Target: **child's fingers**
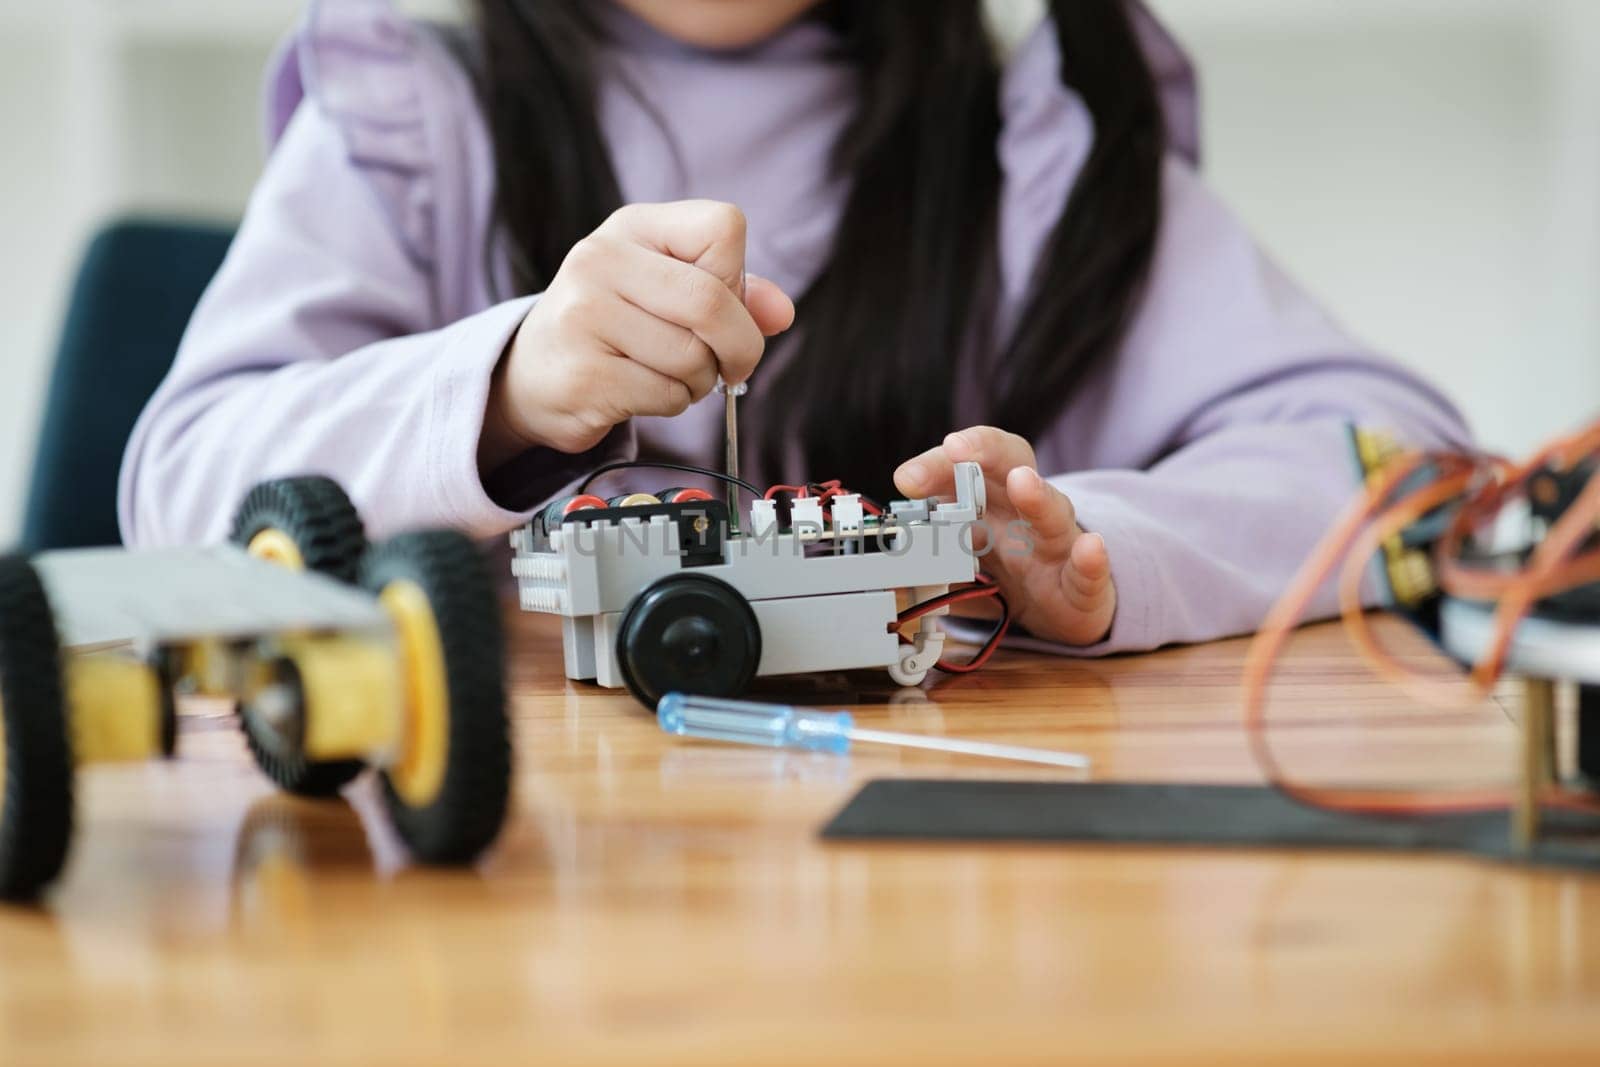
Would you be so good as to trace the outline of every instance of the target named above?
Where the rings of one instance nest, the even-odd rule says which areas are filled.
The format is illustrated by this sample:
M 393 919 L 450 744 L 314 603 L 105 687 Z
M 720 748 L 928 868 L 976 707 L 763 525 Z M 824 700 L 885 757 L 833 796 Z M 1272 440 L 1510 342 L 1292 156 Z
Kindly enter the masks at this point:
M 682 381 L 629 358 L 606 356 L 595 361 L 592 386 L 607 399 L 609 426 L 634 416 L 675 416 L 685 411 L 693 399 L 690 390 Z
M 627 301 L 652 314 L 696 333 L 715 353 L 719 371 L 729 383 L 747 380 L 763 354 L 766 340 L 751 313 L 740 298 L 709 272 L 662 254 L 620 242 L 608 242 L 603 245 L 609 260 L 603 267 L 609 284 Z
M 572 386 L 564 388 L 558 386 L 569 377 L 564 374 L 548 384 L 559 387 L 540 390 L 538 395 L 543 405 L 537 412 L 534 432 L 518 431 L 522 440 L 576 455 L 597 445 L 612 427 L 636 415 L 672 417 L 682 413 L 692 401 L 690 390 L 683 382 L 623 356 L 595 352 L 584 362 L 581 375 L 571 375 Z
M 1064 559 L 1079 534 L 1074 505 L 1069 498 L 1030 467 L 1015 467 L 1005 478 L 1006 494 L 1016 514 L 1030 525 L 1037 552 L 1048 558 Z
M 600 339 L 618 353 L 685 384 L 695 401 L 711 393 L 716 381 L 719 367 L 714 352 L 698 335 L 685 328 L 650 314 L 616 296 L 600 318 L 598 327 Z
M 942 446 L 930 449 L 902 464 L 893 475 L 896 489 L 910 498 L 920 498 L 952 493 L 954 489 L 954 477 L 953 462 L 945 455 Z
M 915 499 L 931 497 L 953 498 L 956 493 L 953 461 L 949 459 L 943 447 L 932 449 L 902 464 L 895 472 L 894 479 L 896 489 L 908 498 Z M 986 471 L 986 481 L 989 486 L 986 515 L 991 523 L 1002 522 L 1012 514 L 1013 510 L 1006 498 L 1003 478 L 989 477 Z
M 1109 555 L 1103 538 L 1098 533 L 1086 533 L 1076 538 L 1071 547 L 1065 574 L 1065 586 L 1069 599 L 1078 610 L 1091 611 L 1101 608 L 1113 590 Z
M 1008 502 L 1007 480 L 1012 471 L 1018 468 L 1033 469 L 1036 461 L 1032 447 L 1022 437 L 992 427 L 978 426 L 947 434 L 942 447 L 943 453 L 951 463 L 978 462 L 987 484 L 990 508 L 1002 512 L 1013 511 Z
M 741 293 L 744 284 L 747 224 L 745 214 L 734 204 L 710 200 L 687 200 L 660 204 L 631 204 L 618 209 L 600 229 L 622 236 L 635 243 L 697 267 L 713 275 L 733 294 Z
M 746 277 L 745 304 L 761 332 L 768 337 L 784 332 L 792 326 L 796 312 L 795 305 L 787 293 L 775 283 L 761 276 L 749 273 Z
M 953 462 L 978 462 L 988 476 L 1001 483 L 1015 467 L 1034 467 L 1036 462 L 1033 447 L 1022 437 L 994 427 L 978 426 L 948 434 L 943 444 L 944 453 Z
M 1024 439 L 990 427 L 977 427 L 949 435 L 943 444 L 905 462 L 895 473 L 896 488 L 910 496 L 947 495 L 953 490 L 955 462 L 978 461 L 990 487 L 988 521 L 973 530 L 973 545 L 980 549 L 987 543 L 986 530 L 1004 530 L 1010 515 L 1028 524 L 1027 536 L 1011 535 L 1028 548 L 1023 554 L 1000 552 L 986 557 L 986 569 L 1000 583 L 1020 621 L 1034 631 L 1074 645 L 1089 645 L 1103 639 L 1111 626 L 1118 601 L 1104 538 L 1081 530 L 1071 498 L 1037 474 L 1033 450 Z
M 1033 467 L 1035 463 L 1034 449 L 1022 437 L 991 427 L 979 426 L 948 434 L 943 443 L 906 462 L 895 472 L 895 484 L 900 491 L 912 497 L 933 496 L 952 493 L 954 489 L 953 465 L 958 462 L 978 462 L 995 493 L 1003 492 L 1006 478 L 1012 469 L 1019 466 Z M 992 504 L 1004 505 L 1004 500 L 991 500 Z

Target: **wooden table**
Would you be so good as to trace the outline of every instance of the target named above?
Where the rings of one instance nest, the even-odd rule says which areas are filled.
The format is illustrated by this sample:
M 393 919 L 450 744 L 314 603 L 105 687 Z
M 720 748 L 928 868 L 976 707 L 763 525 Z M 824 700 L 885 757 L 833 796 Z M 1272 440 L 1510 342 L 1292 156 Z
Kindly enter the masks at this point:
M 822 844 L 816 830 L 865 779 L 892 775 L 1045 776 L 1052 772 L 892 752 L 838 759 L 668 740 L 628 698 L 563 682 L 556 629 L 543 619 L 514 619 L 517 801 L 502 844 L 474 873 L 408 869 L 365 781 L 344 802 L 318 806 L 277 797 L 248 763 L 232 720 L 220 711 L 187 715 L 176 763 L 89 771 L 81 779 L 81 830 L 66 880 L 41 912 L 0 911 L 0 1063 L 487 1063 L 886 1064 L 1336 1060 L 1549 1062 L 1600 1056 L 1600 877 L 1516 870 L 1456 857 L 1097 847 Z M 810 700 L 854 704 L 868 724 L 1087 750 L 1103 779 L 1232 782 L 1256 779 L 1236 720 L 1242 641 L 1099 663 L 1002 653 L 988 671 L 903 697 L 872 673 L 805 683 Z M 1336 628 L 1307 631 L 1291 650 L 1274 703 L 1279 751 L 1302 775 L 1444 781 L 1509 773 L 1515 734 L 1504 700 L 1449 714 L 1419 710 L 1369 676 Z M 1426 644 L 1396 622 L 1380 628 L 1413 661 L 1448 673 Z

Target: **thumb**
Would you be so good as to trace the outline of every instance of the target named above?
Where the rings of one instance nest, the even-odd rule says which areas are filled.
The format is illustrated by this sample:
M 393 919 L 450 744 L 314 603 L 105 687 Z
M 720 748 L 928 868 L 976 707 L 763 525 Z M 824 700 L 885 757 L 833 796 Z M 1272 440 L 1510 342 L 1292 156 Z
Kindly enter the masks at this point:
M 755 274 L 746 274 L 745 279 L 745 305 L 764 336 L 774 336 L 787 330 L 794 322 L 796 311 L 793 301 L 776 283 Z

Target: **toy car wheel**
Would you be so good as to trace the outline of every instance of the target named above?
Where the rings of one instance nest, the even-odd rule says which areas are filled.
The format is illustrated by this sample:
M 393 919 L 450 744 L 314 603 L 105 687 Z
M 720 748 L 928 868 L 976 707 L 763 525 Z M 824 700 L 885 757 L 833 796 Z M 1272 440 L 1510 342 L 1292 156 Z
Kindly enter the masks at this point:
M 308 798 L 325 798 L 334 796 L 365 769 L 365 763 L 358 759 L 313 761 L 304 756 L 303 741 L 305 717 L 305 700 L 297 670 L 291 661 L 280 658 L 266 667 L 272 684 L 263 687 L 257 698 L 242 703 L 239 712 L 247 746 L 258 767 L 285 792 Z M 287 695 L 293 698 L 293 707 L 279 707 Z M 270 707 L 261 701 L 275 702 Z
M 469 863 L 497 837 L 509 803 L 511 755 L 504 683 L 504 658 L 499 601 L 482 558 L 472 541 L 452 531 L 404 534 L 370 549 L 361 567 L 361 584 L 379 597 L 393 619 L 404 663 L 405 727 L 398 759 L 381 774 L 388 810 L 401 837 L 419 860 L 428 863 Z
M 178 659 L 170 650 L 163 649 L 151 657 L 150 665 L 156 676 L 160 690 L 160 752 L 163 758 L 172 759 L 176 753 L 178 723 L 176 701 L 179 668 Z
M 323 476 L 304 476 L 264 482 L 252 489 L 236 512 L 231 535 L 232 542 L 258 557 L 296 569 L 324 574 L 347 583 L 355 583 L 366 542 L 364 526 L 357 511 L 339 484 Z
M 363 520 L 339 484 L 321 475 L 272 480 L 254 487 L 236 513 L 230 540 L 252 555 L 297 570 L 310 570 L 350 584 L 356 581 L 366 543 Z M 365 768 L 361 760 L 309 761 L 299 754 L 275 725 L 262 720 L 248 704 L 239 710 L 247 745 L 258 766 L 283 790 L 300 796 L 321 797 L 334 795 Z
M 888 673 L 892 681 L 902 687 L 918 687 L 925 680 L 929 672 L 928 668 L 914 669 L 908 667 L 909 657 L 902 656 L 900 660 L 888 666 Z
M 741 594 L 726 582 L 703 575 L 679 574 L 658 580 L 636 598 L 625 614 L 618 634 L 616 654 L 625 685 L 652 711 L 667 692 L 726 697 L 737 696 L 747 688 L 755 676 L 761 659 L 762 635 L 754 612 Z
M 60 649 L 47 596 L 33 566 L 19 557 L 0 558 L 0 748 L 0 899 L 30 900 L 59 874 L 67 855 L 73 824 L 73 757 L 68 731 Z

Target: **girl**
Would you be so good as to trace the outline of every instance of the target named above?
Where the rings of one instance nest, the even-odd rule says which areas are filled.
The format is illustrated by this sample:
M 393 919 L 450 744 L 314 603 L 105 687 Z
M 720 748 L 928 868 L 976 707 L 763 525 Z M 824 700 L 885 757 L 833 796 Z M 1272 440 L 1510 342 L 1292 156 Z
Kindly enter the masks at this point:
M 1198 178 L 1194 82 L 1182 53 L 1136 0 L 1062 0 L 1002 66 L 975 0 L 476 0 L 471 30 L 451 33 L 407 23 L 383 0 L 327 0 L 314 6 L 270 80 L 271 159 L 227 262 L 196 314 L 175 366 L 132 438 L 120 485 L 123 530 L 136 545 L 220 539 L 231 504 L 255 481 L 288 473 L 325 472 L 346 486 L 377 532 L 430 523 L 501 536 L 595 465 L 634 456 L 719 465 L 721 421 L 715 379 L 748 383 L 745 471 L 771 483 L 837 478 L 872 495 L 933 495 L 949 489 L 954 461 L 982 464 L 996 526 L 1026 520 L 1032 551 L 1001 545 L 985 559 L 1023 627 L 1044 640 L 1093 654 L 1248 632 L 1357 482 L 1346 426 L 1378 424 L 1414 446 L 1459 445 L 1465 430 L 1441 396 L 1345 336 L 1265 257 Z

